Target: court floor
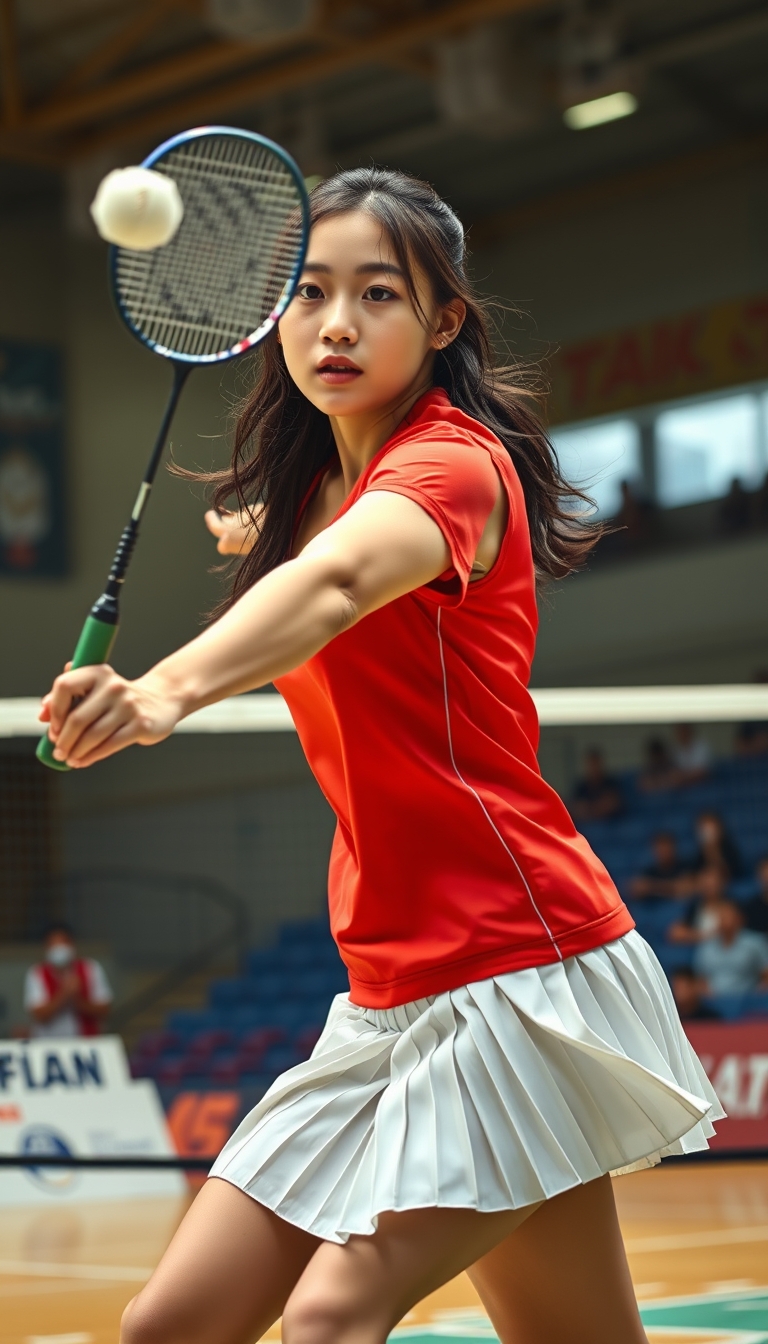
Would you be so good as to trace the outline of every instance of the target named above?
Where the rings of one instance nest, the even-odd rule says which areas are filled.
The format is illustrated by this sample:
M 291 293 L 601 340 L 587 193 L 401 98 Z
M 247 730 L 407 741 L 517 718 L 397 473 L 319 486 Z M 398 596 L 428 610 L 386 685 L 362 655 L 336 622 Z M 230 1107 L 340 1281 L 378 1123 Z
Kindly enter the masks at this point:
M 632 1271 L 650 1338 L 656 1344 L 768 1344 L 768 1163 L 667 1166 L 621 1178 L 615 1188 Z M 4 1209 L 0 1218 L 0 1344 L 115 1344 L 121 1308 L 143 1283 L 158 1260 L 185 1206 L 184 1200 L 146 1199 L 123 1203 L 72 1204 L 42 1209 Z M 395 1335 L 412 1344 L 495 1338 L 467 1279 L 462 1276 L 426 1300 L 402 1322 Z M 267 1338 L 278 1340 L 278 1327 Z

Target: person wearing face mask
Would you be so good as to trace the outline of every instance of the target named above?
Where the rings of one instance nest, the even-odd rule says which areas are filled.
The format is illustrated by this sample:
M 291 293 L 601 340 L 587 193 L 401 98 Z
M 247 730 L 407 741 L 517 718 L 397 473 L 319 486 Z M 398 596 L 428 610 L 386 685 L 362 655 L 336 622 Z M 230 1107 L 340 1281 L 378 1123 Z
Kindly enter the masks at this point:
M 692 884 L 695 891 L 698 876 L 708 868 L 718 868 L 727 882 L 743 875 L 743 862 L 739 849 L 718 813 L 711 811 L 702 811 L 696 819 L 696 838 L 699 846 L 692 866 L 697 879 Z
M 45 939 L 43 960 L 28 969 L 25 982 L 24 1006 L 32 1021 L 31 1036 L 68 1038 L 100 1034 L 102 1022 L 111 1008 L 112 992 L 101 964 L 90 958 L 77 957 L 73 933 L 67 924 L 59 922 L 49 927 Z

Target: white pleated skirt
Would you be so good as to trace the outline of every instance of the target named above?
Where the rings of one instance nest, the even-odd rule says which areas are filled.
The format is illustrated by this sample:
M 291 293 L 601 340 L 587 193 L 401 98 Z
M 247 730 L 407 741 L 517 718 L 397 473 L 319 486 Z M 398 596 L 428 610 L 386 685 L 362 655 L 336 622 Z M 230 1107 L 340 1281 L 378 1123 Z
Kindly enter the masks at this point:
M 231 1182 L 284 1219 L 325 1240 L 343 1244 L 352 1234 L 372 1234 L 382 1211 L 438 1206 L 494 1211 L 520 1208 L 601 1176 L 651 1165 L 664 1156 L 703 1149 L 724 1112 L 684 1032 L 664 974 L 649 945 L 634 931 L 612 943 L 555 964 L 512 972 L 390 1009 L 363 1008 L 338 995 L 312 1057 L 281 1076 L 237 1128 L 209 1173 Z

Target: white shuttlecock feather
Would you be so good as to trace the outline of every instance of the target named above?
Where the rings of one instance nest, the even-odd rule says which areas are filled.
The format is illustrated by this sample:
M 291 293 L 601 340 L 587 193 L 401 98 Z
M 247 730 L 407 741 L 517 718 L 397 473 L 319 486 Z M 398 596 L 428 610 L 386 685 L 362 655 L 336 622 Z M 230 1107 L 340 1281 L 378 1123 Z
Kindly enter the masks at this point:
M 183 203 L 176 184 L 171 178 L 147 168 L 135 166 L 111 171 L 100 183 L 90 210 L 99 233 L 105 240 L 124 248 L 135 250 L 151 250 L 169 243 L 179 229 L 184 211 Z

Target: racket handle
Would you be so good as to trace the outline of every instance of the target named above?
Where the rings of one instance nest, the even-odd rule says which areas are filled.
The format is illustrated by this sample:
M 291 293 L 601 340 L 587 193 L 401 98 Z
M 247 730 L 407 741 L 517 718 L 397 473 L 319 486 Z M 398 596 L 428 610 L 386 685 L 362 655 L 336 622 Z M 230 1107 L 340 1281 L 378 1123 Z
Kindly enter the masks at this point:
M 91 614 L 86 619 L 76 646 L 72 661 L 72 670 L 81 667 L 101 664 L 107 662 L 118 631 L 117 621 L 106 622 Z M 46 732 L 41 739 L 36 750 L 37 759 L 43 764 L 55 770 L 66 772 L 71 768 L 64 762 L 55 759 L 53 753 L 55 745 Z

